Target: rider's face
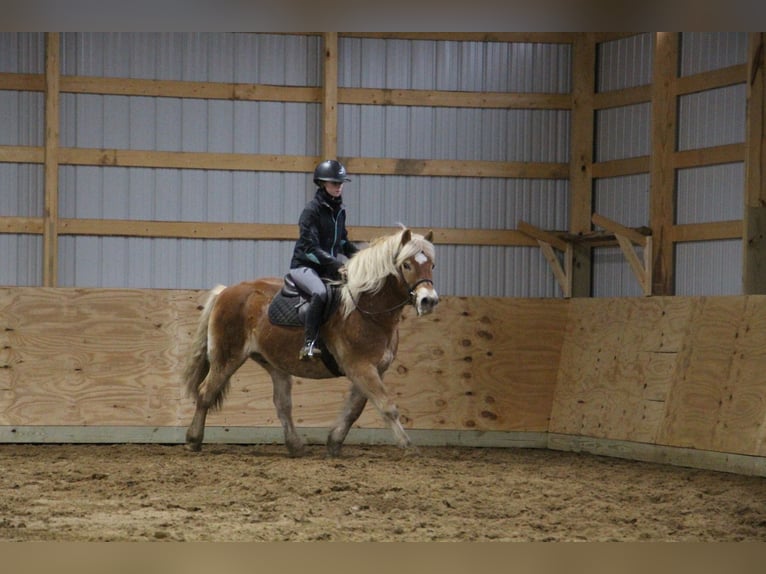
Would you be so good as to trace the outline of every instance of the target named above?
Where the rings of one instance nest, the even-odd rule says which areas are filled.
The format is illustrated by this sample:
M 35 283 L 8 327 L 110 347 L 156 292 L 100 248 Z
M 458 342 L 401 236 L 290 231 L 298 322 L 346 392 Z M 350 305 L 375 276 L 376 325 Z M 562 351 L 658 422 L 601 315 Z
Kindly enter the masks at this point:
M 343 184 L 342 182 L 339 183 L 335 182 L 329 181 L 325 183 L 325 189 L 330 196 L 334 197 L 338 197 L 342 194 Z

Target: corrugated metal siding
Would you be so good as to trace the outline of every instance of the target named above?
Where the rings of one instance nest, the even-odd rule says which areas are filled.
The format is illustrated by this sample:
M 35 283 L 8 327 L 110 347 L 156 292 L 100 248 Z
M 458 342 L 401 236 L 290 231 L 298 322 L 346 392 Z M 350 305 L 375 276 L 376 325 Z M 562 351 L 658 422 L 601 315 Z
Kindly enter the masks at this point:
M 746 85 L 741 84 L 687 95 L 679 97 L 679 114 L 678 147 L 680 151 L 744 142 L 746 133 Z
M 653 50 L 654 34 L 647 33 L 598 44 L 597 49 L 597 92 L 604 92 L 646 85 L 651 84 L 653 61 Z
M 0 90 L 0 145 L 19 146 L 43 146 L 44 114 L 44 99 L 41 93 Z M 41 217 L 43 210 L 43 169 L 40 165 L 0 163 L 0 216 Z M 0 284 L 34 286 L 42 284 L 42 237 L 24 234 L 14 235 L 0 234 Z M 44 72 L 44 33 L 0 32 L 0 73 L 37 74 Z
M 569 162 L 570 112 L 551 110 L 508 110 L 358 105 L 339 105 L 339 156 L 456 160 Z M 562 45 L 341 38 L 339 42 L 339 84 L 344 87 L 502 92 L 533 92 L 566 93 L 571 89 L 571 47 Z M 568 228 L 568 181 L 380 176 L 360 175 L 345 190 L 350 224 L 393 226 L 399 222 L 418 227 L 443 227 L 473 229 L 514 229 L 520 218 L 547 229 Z M 559 297 L 561 293 L 539 248 L 526 247 L 439 246 L 436 279 L 441 293 L 459 295 Z
M 690 296 L 703 295 L 737 295 L 742 293 L 742 240 L 725 240 L 682 243 L 676 245 L 676 280 L 675 291 L 676 295 Z
M 677 198 L 676 223 L 681 224 L 700 223 L 743 219 L 744 176 L 744 163 L 734 163 L 677 170 Z
M 646 103 L 598 110 L 596 114 L 596 146 L 595 159 L 599 162 L 629 158 L 649 155 L 651 151 L 650 134 L 651 124 L 651 103 Z
M 347 38 L 339 39 L 339 85 L 343 87 L 472 91 L 483 92 L 531 92 L 568 93 L 571 88 L 571 47 L 564 44 L 436 41 L 414 40 Z
M 319 155 L 321 107 L 315 104 L 62 94 L 62 144 L 66 146 L 144 150 L 291 155 Z M 61 217 L 149 220 L 272 223 L 295 223 L 312 190 L 308 174 L 65 166 L 61 171 Z M 187 33 L 76 33 L 62 35 L 62 62 L 63 74 L 171 80 L 256 83 L 305 86 L 318 86 L 321 75 L 321 42 L 320 37 L 258 34 Z M 228 283 L 259 275 L 281 275 L 287 270 L 293 242 L 75 237 L 61 238 L 59 282 L 63 285 L 110 287 L 123 285 L 162 288 L 207 288 L 218 282 Z
M 681 34 L 680 57 L 680 76 L 686 76 L 745 63 L 747 59 L 748 32 L 685 32 Z

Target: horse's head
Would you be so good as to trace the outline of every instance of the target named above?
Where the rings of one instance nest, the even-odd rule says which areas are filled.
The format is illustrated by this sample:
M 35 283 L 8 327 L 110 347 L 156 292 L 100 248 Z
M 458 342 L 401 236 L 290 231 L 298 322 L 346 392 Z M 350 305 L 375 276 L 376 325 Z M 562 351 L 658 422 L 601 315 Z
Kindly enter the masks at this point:
M 412 233 L 408 228 L 402 232 L 400 252 L 397 258 L 397 264 L 402 281 L 407 287 L 411 300 L 419 316 L 431 313 L 439 301 L 439 297 L 434 287 L 432 277 L 435 264 L 435 251 L 432 242 L 433 234 L 430 230 L 426 236 Z

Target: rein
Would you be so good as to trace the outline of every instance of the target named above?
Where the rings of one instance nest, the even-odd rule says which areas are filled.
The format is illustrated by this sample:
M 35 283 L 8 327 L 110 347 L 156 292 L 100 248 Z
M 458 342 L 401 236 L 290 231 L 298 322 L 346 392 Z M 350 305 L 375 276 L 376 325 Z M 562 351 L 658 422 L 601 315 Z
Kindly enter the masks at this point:
M 401 308 L 408 304 L 415 304 L 415 289 L 420 285 L 424 283 L 429 283 L 433 286 L 433 281 L 430 279 L 421 279 L 411 286 L 408 285 L 408 297 L 403 301 L 387 309 L 376 311 L 369 311 L 361 308 L 357 300 L 352 299 L 357 310 L 361 313 L 368 316 L 373 316 L 392 312 Z

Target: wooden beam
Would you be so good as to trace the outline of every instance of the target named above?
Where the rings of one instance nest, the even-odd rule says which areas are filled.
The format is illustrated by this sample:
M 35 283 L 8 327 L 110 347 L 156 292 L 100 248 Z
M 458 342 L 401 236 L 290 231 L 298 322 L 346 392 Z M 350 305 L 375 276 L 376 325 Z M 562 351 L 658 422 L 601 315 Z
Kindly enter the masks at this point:
M 242 101 L 265 101 L 317 103 L 321 101 L 322 93 L 319 87 L 283 86 L 258 84 L 201 82 L 169 80 L 157 80 L 126 78 L 107 78 L 76 76 L 62 76 L 60 92 L 73 93 L 182 98 L 212 99 Z
M 538 241 L 542 241 L 549 244 L 560 251 L 565 252 L 570 244 L 553 233 L 543 230 L 524 221 L 519 221 L 517 224 L 517 229 L 521 232 L 529 236 Z
M 570 233 L 575 234 L 588 234 L 591 230 L 591 217 L 593 198 L 594 130 L 595 122 L 596 52 L 596 36 L 592 33 L 578 34 L 573 49 L 573 74 L 571 125 L 571 145 L 569 170 L 570 192 Z M 591 293 L 591 246 L 579 245 L 573 252 L 572 275 L 572 297 L 588 297 Z
M 722 240 L 743 238 L 743 222 L 738 220 L 707 223 L 674 225 L 671 232 L 672 241 L 676 243 L 680 242 Z
M 594 163 L 592 167 L 592 177 L 595 179 L 601 178 L 616 177 L 650 172 L 650 156 L 640 156 L 638 157 L 616 160 L 612 160 Z
M 758 32 L 750 32 L 749 39 L 747 85 L 747 113 L 745 170 L 746 174 L 745 195 L 745 209 L 743 227 L 743 294 L 766 294 L 766 145 L 763 140 L 766 136 L 766 71 L 764 70 L 766 54 L 766 34 Z
M 323 121 L 322 144 L 322 156 L 327 159 L 336 158 L 338 154 L 337 142 L 338 126 L 338 36 L 337 32 L 325 32 L 323 36 L 324 58 L 322 96 L 322 113 Z
M 676 95 L 681 95 L 719 88 L 737 84 L 741 84 L 747 82 L 747 64 L 742 64 L 720 69 L 687 76 L 679 77 L 675 89 Z
M 679 169 L 729 163 L 744 162 L 746 154 L 746 148 L 745 144 L 729 144 L 725 145 L 689 150 L 674 152 L 671 162 L 672 168 Z
M 617 235 L 622 235 L 632 242 L 642 247 L 647 244 L 647 238 L 649 236 L 635 229 L 624 226 L 621 224 L 596 213 L 592 214 L 592 222 L 597 225 Z
M 62 218 L 59 223 L 59 235 L 110 236 L 160 238 L 213 239 L 272 240 L 296 240 L 298 228 L 293 224 L 265 224 L 249 223 L 154 221 Z M 411 228 L 417 232 L 424 234 L 430 230 L 434 231 L 434 244 L 457 245 L 480 245 L 509 247 L 538 245 L 529 236 L 517 230 L 498 230 L 431 228 L 425 229 Z M 14 218 L 0 217 L 0 233 L 42 233 L 42 225 L 39 218 Z M 365 242 L 391 233 L 395 230 L 390 227 L 362 226 L 349 226 L 349 236 L 352 241 Z
M 39 235 L 43 234 L 43 218 L 39 217 L 0 216 L 0 233 L 5 234 L 34 234 Z
M 594 94 L 594 109 L 600 109 L 611 108 L 650 102 L 651 100 L 651 85 L 646 85 L 605 92 L 601 92 Z
M 34 163 L 43 164 L 45 160 L 45 147 L 21 146 L 0 146 L 0 163 Z
M 85 165 L 115 167 L 136 167 L 227 170 L 290 172 L 312 172 L 318 158 L 309 156 L 268 155 L 236 153 L 176 152 L 83 148 L 59 148 L 59 163 L 69 165 Z
M 372 158 L 345 158 L 345 164 L 351 173 L 362 173 L 384 175 L 409 175 L 453 177 L 483 177 L 506 178 L 541 179 L 567 179 L 569 167 L 565 164 L 549 163 L 484 161 L 478 160 L 424 160 L 402 159 Z
M 675 173 L 673 166 L 673 155 L 676 145 L 676 132 L 677 118 L 675 88 L 678 71 L 679 33 L 659 32 L 655 34 L 652 94 L 652 135 L 650 201 L 650 226 L 653 231 L 653 282 L 652 293 L 656 295 L 672 295 L 674 291 L 674 249 L 673 240 Z
M 59 88 L 60 66 L 60 33 L 46 33 L 45 38 L 45 121 L 44 170 L 43 261 L 43 286 L 56 287 L 58 282 L 58 206 L 59 202 L 58 189 L 58 158 L 60 115 L 60 99 Z
M 453 107 L 515 109 L 570 109 L 572 105 L 570 94 L 535 93 L 475 92 L 420 90 L 359 88 L 339 88 L 338 93 L 339 102 L 346 104 L 447 107 Z
M 26 74 L 0 73 L 0 90 L 29 91 L 36 91 L 43 92 L 45 88 L 44 74 Z

